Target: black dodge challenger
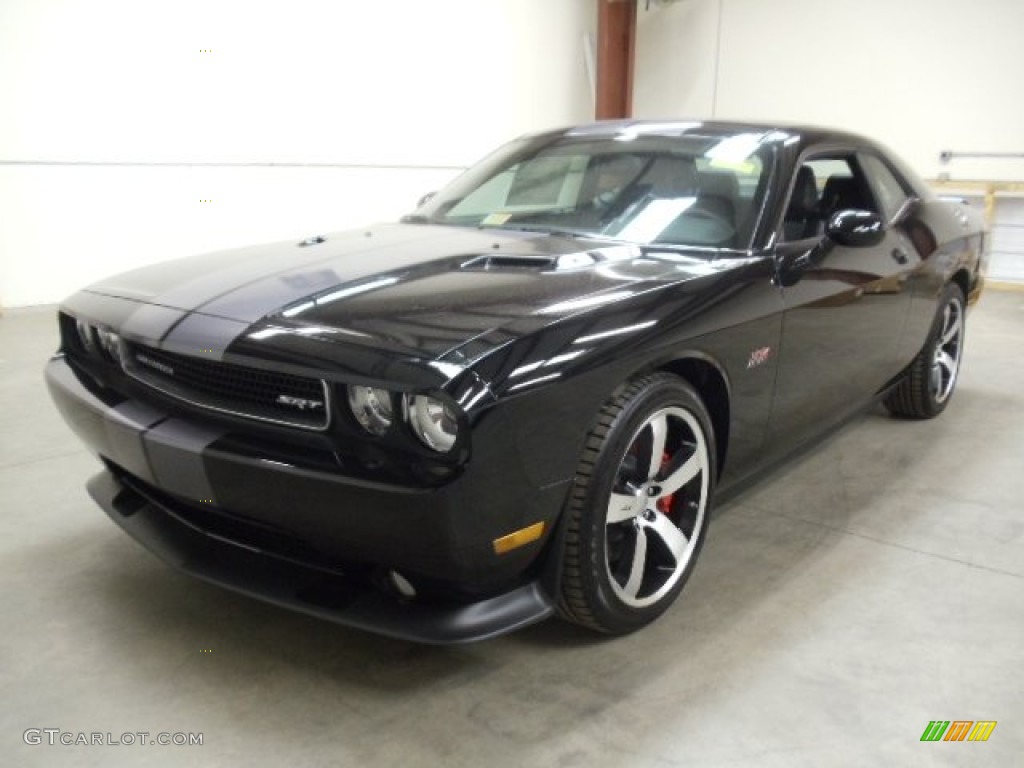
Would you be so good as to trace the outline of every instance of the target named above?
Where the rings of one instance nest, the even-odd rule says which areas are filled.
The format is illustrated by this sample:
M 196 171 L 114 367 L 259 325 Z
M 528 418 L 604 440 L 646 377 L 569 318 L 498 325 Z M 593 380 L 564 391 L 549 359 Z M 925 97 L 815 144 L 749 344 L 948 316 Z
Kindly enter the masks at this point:
M 59 309 L 61 348 L 45 370 L 50 393 L 66 421 L 105 466 L 88 484 L 91 495 L 116 523 L 163 559 L 203 579 L 351 626 L 426 642 L 463 642 L 495 636 L 555 614 L 605 633 L 626 633 L 647 624 L 671 606 L 692 571 L 707 531 L 711 502 L 877 398 L 897 417 L 932 418 L 946 407 L 954 390 L 964 342 L 965 309 L 981 292 L 987 247 L 979 215 L 961 203 L 940 200 L 890 152 L 859 136 L 816 128 L 693 122 L 605 122 L 520 138 L 471 168 L 398 223 L 185 259 L 112 277 L 71 296 Z

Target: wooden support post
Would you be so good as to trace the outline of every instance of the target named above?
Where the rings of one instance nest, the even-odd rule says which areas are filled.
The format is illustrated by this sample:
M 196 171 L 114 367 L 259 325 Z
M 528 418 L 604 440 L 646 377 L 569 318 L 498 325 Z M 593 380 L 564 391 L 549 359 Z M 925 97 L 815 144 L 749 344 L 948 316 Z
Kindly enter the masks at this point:
M 635 0 L 596 0 L 598 4 L 596 103 L 595 118 L 600 119 L 613 119 L 631 116 L 635 29 L 637 5 Z

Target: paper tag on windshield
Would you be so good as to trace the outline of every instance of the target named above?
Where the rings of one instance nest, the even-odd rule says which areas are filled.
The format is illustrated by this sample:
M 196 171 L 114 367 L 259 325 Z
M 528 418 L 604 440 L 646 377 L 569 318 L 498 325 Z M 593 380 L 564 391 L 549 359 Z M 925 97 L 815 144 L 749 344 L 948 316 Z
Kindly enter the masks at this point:
M 511 218 L 512 214 L 503 212 L 496 212 L 490 214 L 483 219 L 480 226 L 499 226 L 504 224 Z
M 734 160 L 719 158 L 710 159 L 708 163 L 709 167 L 738 171 L 744 174 L 753 174 L 757 167 L 751 162 L 744 160 Z

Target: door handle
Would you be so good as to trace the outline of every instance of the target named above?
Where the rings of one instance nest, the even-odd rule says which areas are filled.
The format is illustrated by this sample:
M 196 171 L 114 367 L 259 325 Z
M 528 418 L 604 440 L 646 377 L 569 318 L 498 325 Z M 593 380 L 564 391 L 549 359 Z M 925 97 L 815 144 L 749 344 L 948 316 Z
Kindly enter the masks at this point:
M 891 256 L 898 264 L 903 265 L 907 264 L 909 260 L 907 253 L 901 248 L 894 248 L 891 253 Z

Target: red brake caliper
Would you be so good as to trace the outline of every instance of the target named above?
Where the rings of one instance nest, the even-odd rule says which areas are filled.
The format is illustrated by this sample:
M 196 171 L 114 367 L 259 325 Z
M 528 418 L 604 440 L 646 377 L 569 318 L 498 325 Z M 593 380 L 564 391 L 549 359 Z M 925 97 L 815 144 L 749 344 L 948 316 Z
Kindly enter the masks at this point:
M 667 515 L 670 514 L 675 494 L 669 494 L 659 499 L 656 503 L 658 510 L 662 513 Z M 666 451 L 663 455 L 659 474 L 666 469 L 670 461 L 670 456 Z

